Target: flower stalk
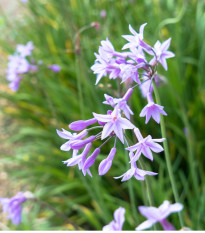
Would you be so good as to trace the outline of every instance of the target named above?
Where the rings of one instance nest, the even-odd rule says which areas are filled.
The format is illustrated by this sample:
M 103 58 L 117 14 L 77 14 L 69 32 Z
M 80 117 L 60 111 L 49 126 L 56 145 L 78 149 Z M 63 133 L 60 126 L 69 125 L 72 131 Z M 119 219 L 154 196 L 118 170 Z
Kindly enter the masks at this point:
M 168 172 L 170 179 L 171 184 L 174 196 L 176 202 L 180 202 L 175 180 L 173 172 L 173 168 L 172 168 L 170 156 L 168 146 L 167 140 L 166 140 L 162 142 L 164 143 L 163 144 L 165 156 Z M 163 138 L 167 138 L 166 133 L 166 129 L 165 124 L 164 117 L 161 113 L 160 118 L 160 123 L 161 133 Z M 155 93 L 156 103 L 160 105 L 161 105 L 160 97 L 155 83 L 153 79 L 154 95 Z M 181 212 L 178 213 L 181 227 L 184 227 L 184 223 L 183 218 Z

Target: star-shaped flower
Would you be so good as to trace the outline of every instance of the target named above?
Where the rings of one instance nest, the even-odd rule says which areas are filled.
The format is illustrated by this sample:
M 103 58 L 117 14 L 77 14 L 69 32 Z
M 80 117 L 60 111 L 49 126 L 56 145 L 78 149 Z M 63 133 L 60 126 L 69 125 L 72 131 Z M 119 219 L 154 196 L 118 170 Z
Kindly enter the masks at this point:
M 134 161 L 132 162 L 131 163 L 131 167 L 127 172 L 122 175 L 118 177 L 113 177 L 116 179 L 122 178 L 121 182 L 126 181 L 132 178 L 133 175 L 137 180 L 143 180 L 145 179 L 145 175 L 157 175 L 158 173 L 147 171 L 137 168 L 136 162 Z M 134 156 L 134 153 L 132 152 L 129 153 L 130 158 L 131 162 Z
M 145 138 L 143 138 L 138 128 L 135 128 L 134 130 L 136 137 L 137 135 L 138 143 L 134 145 L 127 148 L 125 149 L 133 152 L 136 151 L 135 156 L 132 158 L 131 162 L 136 161 L 138 160 L 141 154 L 141 152 L 144 156 L 153 161 L 153 157 L 152 152 L 153 151 L 156 153 L 158 153 L 164 150 L 162 146 L 155 142 L 162 142 L 166 139 L 165 138 L 157 139 L 152 139 L 152 137 L 150 135 Z
M 138 47 L 141 39 L 142 41 L 143 39 L 143 35 L 144 27 L 145 27 L 147 23 L 146 23 L 140 26 L 140 28 L 139 33 L 136 32 L 131 26 L 130 24 L 129 27 L 130 32 L 134 35 L 123 35 L 122 37 L 126 39 L 129 43 L 125 44 L 122 49 L 125 50 L 123 49 Z
M 152 116 L 154 120 L 159 124 L 160 122 L 160 112 L 161 114 L 166 116 L 167 114 L 163 109 L 164 107 L 154 103 L 152 96 L 153 95 L 149 92 L 147 95 L 148 104 L 143 108 L 139 116 L 142 117 L 146 116 L 146 119 L 145 124 L 146 122 L 146 125 Z
M 132 129 L 136 127 L 128 120 L 122 117 L 121 118 L 120 109 L 116 108 L 115 108 L 113 112 L 109 115 L 110 114 L 106 115 L 93 113 L 94 116 L 98 121 L 107 123 L 103 126 L 103 129 L 101 137 L 102 140 L 109 136 L 113 131 L 116 135 L 121 141 L 124 145 L 124 141 L 123 130 L 126 129 Z
M 165 231 L 166 230 L 175 230 L 174 226 L 165 219 L 172 213 L 178 212 L 182 210 L 183 209 L 183 205 L 179 203 L 172 204 L 171 205 L 169 201 L 164 201 L 162 205 L 160 205 L 157 209 L 156 207 L 152 207 L 140 206 L 139 209 L 140 213 L 148 219 L 137 227 L 136 230 L 142 230 L 150 228 L 152 225 L 158 222 L 161 224 Z
M 173 52 L 169 51 L 167 51 L 170 45 L 171 39 L 170 37 L 169 39 L 165 41 L 162 43 L 159 41 L 156 42 L 153 49 L 156 55 L 157 56 L 153 58 L 150 62 L 151 65 L 154 65 L 156 62 L 156 57 L 159 64 L 160 62 L 166 71 L 167 69 L 167 64 L 166 59 L 174 57 L 176 55 Z M 150 53 L 148 54 L 154 55 L 153 51 L 150 50 L 146 52 Z

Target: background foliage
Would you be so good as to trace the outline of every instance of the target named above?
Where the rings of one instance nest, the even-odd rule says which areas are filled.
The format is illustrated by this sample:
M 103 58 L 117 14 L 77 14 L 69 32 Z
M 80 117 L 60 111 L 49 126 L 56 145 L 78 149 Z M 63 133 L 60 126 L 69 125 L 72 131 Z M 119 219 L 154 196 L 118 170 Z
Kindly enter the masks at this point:
M 154 0 L 134 1 L 114 0 L 29 0 L 27 4 L 21 4 L 23 11 L 22 15 L 14 21 L 2 12 L 0 19 L 0 48 L 1 60 L 6 61 L 8 55 L 13 53 L 18 43 L 24 44 L 31 40 L 35 46 L 33 57 L 37 60 L 42 60 L 44 64 L 60 64 L 61 72 L 57 74 L 42 68 L 38 73 L 26 75 L 20 84 L 20 89 L 15 94 L 8 89 L 3 71 L 0 91 L 1 103 L 1 111 L 5 117 L 4 130 L 9 132 L 10 136 L 4 143 L 8 143 L 12 148 L 13 152 L 12 157 L 4 153 L 0 162 L 10 164 L 9 174 L 16 183 L 20 182 L 25 189 L 29 189 L 42 199 L 46 201 L 64 213 L 73 221 L 83 229 L 94 229 L 99 230 L 112 219 L 113 211 L 120 206 L 126 207 L 126 222 L 124 229 L 134 229 L 144 218 L 137 213 L 136 207 L 140 205 L 148 205 L 148 200 L 146 188 L 147 184 L 151 186 L 153 199 L 156 206 L 160 205 L 165 199 L 174 201 L 163 153 L 156 155 L 153 164 L 145 160 L 146 168 L 159 172 L 159 176 L 150 178 L 147 182 L 141 182 L 133 179 L 124 183 L 112 178 L 126 172 L 128 158 L 122 145 L 118 144 L 118 150 L 112 169 L 103 177 L 97 176 L 97 166 L 92 166 L 93 178 L 83 176 L 76 167 L 67 167 L 61 162 L 70 157 L 70 153 L 60 151 L 59 147 L 63 142 L 56 133 L 56 129 L 63 128 L 67 129 L 67 125 L 74 120 L 87 119 L 92 116 L 92 112 L 105 113 L 107 107 L 102 105 L 104 92 L 111 93 L 111 87 L 117 96 L 118 91 L 116 83 L 104 78 L 99 86 L 94 86 L 95 76 L 90 69 L 95 59 L 93 52 L 97 52 L 100 41 L 108 37 L 118 51 L 126 41 L 120 35 L 129 34 L 128 25 L 130 24 L 138 31 L 139 26 L 146 21 L 148 24 L 145 29 L 145 38 L 152 46 L 158 39 L 162 41 L 172 37 L 171 49 L 177 56 L 168 61 L 168 73 L 161 69 L 159 73 L 166 77 L 168 83 L 159 89 L 163 104 L 168 115 L 166 121 L 168 136 L 168 140 L 175 177 L 180 195 L 180 199 L 184 206 L 183 215 L 186 226 L 196 230 L 205 229 L 204 217 L 205 197 L 204 147 L 205 123 L 204 119 L 205 107 L 205 83 L 204 79 L 205 59 L 205 16 L 204 12 L 205 4 L 203 0 L 172 0 L 166 1 Z M 27 204 L 29 213 L 23 215 L 23 223 L 17 227 L 10 225 L 11 229 L 31 230 L 72 229 L 70 225 L 54 215 L 50 210 L 33 203 Z M 137 117 L 146 101 L 141 96 L 140 91 L 136 91 L 132 100 L 132 108 L 135 113 L 134 123 L 142 130 L 143 135 L 151 134 L 155 138 L 160 137 L 160 127 L 153 122 L 147 125 Z M 176 214 L 170 217 L 177 229 L 181 228 Z M 103 149 L 98 162 L 109 152 L 112 145 Z M 100 28 L 90 27 L 92 22 L 100 22 Z M 101 10 L 106 10 L 107 14 L 105 18 L 100 17 Z M 11 127 L 13 121 L 18 123 Z

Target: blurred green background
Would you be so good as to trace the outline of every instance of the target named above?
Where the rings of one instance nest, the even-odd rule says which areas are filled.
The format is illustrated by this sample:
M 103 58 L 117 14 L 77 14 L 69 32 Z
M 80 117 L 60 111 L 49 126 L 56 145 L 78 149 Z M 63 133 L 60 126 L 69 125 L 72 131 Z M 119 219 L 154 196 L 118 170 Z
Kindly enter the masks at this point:
M 15 185 L 19 184 L 22 190 L 30 190 L 39 198 L 49 203 L 63 213 L 84 230 L 99 230 L 111 221 L 114 210 L 121 206 L 126 208 L 126 221 L 123 229 L 132 230 L 145 219 L 137 211 L 136 207 L 140 205 L 149 205 L 146 186 L 147 183 L 151 185 L 153 201 L 156 206 L 160 205 L 165 199 L 174 202 L 173 195 L 163 153 L 156 155 L 153 163 L 144 159 L 147 169 L 160 173 L 157 177 L 152 177 L 146 182 L 141 182 L 134 179 L 123 183 L 112 178 L 124 173 L 128 168 L 128 156 L 121 144 L 117 145 L 118 150 L 111 169 L 105 176 L 101 177 L 97 174 L 98 165 L 104 156 L 108 154 L 112 144 L 104 148 L 96 163 L 91 169 L 93 178 L 83 176 L 77 167 L 66 167 L 62 162 L 70 157 L 72 153 L 60 151 L 59 147 L 65 141 L 60 139 L 56 133 L 56 129 L 64 128 L 68 130 L 68 125 L 71 121 L 92 118 L 92 112 L 105 113 L 108 108 L 102 104 L 104 93 L 115 95 L 117 91 L 116 83 L 111 81 L 107 78 L 103 78 L 99 86 L 94 85 L 96 78 L 90 68 L 93 64 L 95 59 L 94 52 L 97 52 L 101 41 L 108 37 L 119 52 L 126 41 L 120 35 L 130 34 L 128 27 L 129 23 L 137 32 L 140 25 L 147 22 L 144 34 L 145 41 L 152 45 L 158 40 L 163 41 L 171 37 L 172 41 L 170 50 L 176 54 L 175 58 L 168 60 L 168 69 L 166 73 L 160 66 L 159 71 L 167 80 L 167 84 L 159 88 L 162 103 L 168 115 L 165 119 L 166 123 L 168 140 L 174 173 L 181 202 L 184 206 L 183 215 L 186 226 L 194 230 L 200 230 L 205 229 L 204 214 L 205 210 L 205 173 L 204 169 L 205 129 L 204 115 L 205 111 L 205 2 L 201 0 L 153 0 L 42 0 L 28 0 L 27 4 L 19 2 L 16 14 L 1 7 L 0 18 L 0 52 L 1 72 L 0 91 L 1 131 L 7 136 L 0 142 L 6 146 L 0 156 L 0 163 L 5 165 L 10 178 Z M 19 90 L 15 93 L 11 91 L 5 78 L 5 72 L 8 55 L 14 53 L 17 44 L 25 44 L 31 40 L 35 46 L 32 57 L 37 60 L 41 60 L 46 64 L 59 64 L 61 68 L 60 73 L 54 73 L 46 69 L 40 69 L 36 74 L 27 74 L 21 82 Z M 68 230 L 73 228 L 50 211 L 34 203 L 27 203 L 23 215 L 23 222 L 18 226 L 6 223 L 10 230 Z M 135 114 L 134 122 L 140 129 L 144 136 L 149 134 L 156 138 L 161 137 L 160 127 L 152 121 L 147 125 L 138 116 L 146 101 L 141 95 L 140 90 L 135 90 L 131 107 Z M 168 218 L 180 230 L 179 220 L 176 213 Z M 15 194 L 11 187 L 1 185 L 0 189 L 6 190 L 8 196 Z M 99 22 L 99 29 L 89 26 L 94 22 Z M 106 17 L 101 16 L 101 10 L 106 10 Z

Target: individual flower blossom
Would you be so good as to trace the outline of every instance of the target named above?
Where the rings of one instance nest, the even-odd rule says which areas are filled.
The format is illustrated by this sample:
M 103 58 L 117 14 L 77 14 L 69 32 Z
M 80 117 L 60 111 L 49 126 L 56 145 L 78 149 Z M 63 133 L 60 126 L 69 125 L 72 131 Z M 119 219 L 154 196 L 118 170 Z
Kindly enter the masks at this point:
M 145 138 L 143 138 L 141 134 L 139 129 L 137 128 L 135 128 L 134 131 L 136 136 L 138 140 L 138 143 L 132 146 L 126 148 L 126 150 L 128 150 L 132 152 L 136 151 L 135 155 L 132 159 L 131 162 L 136 161 L 138 160 L 141 154 L 141 152 L 144 156 L 153 161 L 153 158 L 152 151 L 156 153 L 159 153 L 163 151 L 164 150 L 162 146 L 155 142 L 162 142 L 166 139 L 165 138 L 157 139 L 151 139 L 153 138 L 149 135 Z
M 102 230 L 105 231 L 122 231 L 122 229 L 125 219 L 125 209 L 123 207 L 119 207 L 116 211 L 115 209 L 114 216 L 114 220 L 109 223 L 108 225 L 104 226 Z
M 32 42 L 30 41 L 25 45 L 19 44 L 16 49 L 17 53 L 19 53 L 21 57 L 23 57 L 30 56 L 32 53 L 33 48 L 34 50 L 34 46 Z
M 59 72 L 60 70 L 60 66 L 56 64 L 52 64 L 54 65 L 48 65 L 47 67 L 54 72 Z
M 147 95 L 148 104 L 143 108 L 139 116 L 142 117 L 146 116 L 146 120 L 145 123 L 147 124 L 151 117 L 152 116 L 155 121 L 159 124 L 160 122 L 160 112 L 161 114 L 166 116 L 167 114 L 163 109 L 164 107 L 154 103 L 152 96 L 153 95 L 149 92 Z
M 145 180 L 145 175 L 157 175 L 158 173 L 147 171 L 137 168 L 136 162 L 131 160 L 134 158 L 134 154 L 135 153 L 131 152 L 129 154 L 131 162 L 131 167 L 127 172 L 122 175 L 118 177 L 113 177 L 116 179 L 122 178 L 122 182 L 126 181 L 130 179 L 134 176 L 137 180 Z
M 140 43 L 140 40 L 143 40 L 143 35 L 144 27 L 145 27 L 147 23 L 146 23 L 140 26 L 140 28 L 139 33 L 136 32 L 131 26 L 130 24 L 129 26 L 129 28 L 130 32 L 134 35 L 123 35 L 122 37 L 126 39 L 128 42 L 128 43 L 124 45 L 122 49 L 125 50 L 123 49 L 138 47 Z
M 19 192 L 19 193 L 14 196 L 15 197 L 9 198 L 0 198 L 0 202 L 3 208 L 3 212 L 8 214 L 8 218 L 11 219 L 13 224 L 17 225 L 21 222 L 21 218 L 22 206 L 21 204 L 27 200 L 23 192 Z
M 80 155 L 74 154 L 73 153 L 73 157 L 65 161 L 62 162 L 68 166 L 73 166 L 78 164 L 79 170 L 82 170 L 83 174 L 86 175 L 86 171 L 92 178 L 92 175 L 88 167 L 86 170 L 83 170 L 84 165 L 86 160 L 86 158 L 91 148 L 92 144 L 93 143 L 88 143 L 85 147 L 83 151 Z
M 116 148 L 114 148 L 116 147 L 112 148 L 109 154 L 106 159 L 102 160 L 100 164 L 98 169 L 100 177 L 101 175 L 105 175 L 109 170 L 111 168 L 113 159 L 116 153 Z
M 133 129 L 135 126 L 128 120 L 122 117 L 121 118 L 120 109 L 116 108 L 115 108 L 113 112 L 110 114 L 106 115 L 93 113 L 94 116 L 98 121 L 107 123 L 103 126 L 103 129 L 101 137 L 102 140 L 109 136 L 113 131 L 116 135 L 121 141 L 124 144 L 123 130 L 128 129 Z
M 99 81 L 100 81 L 102 77 L 109 75 L 110 80 L 111 79 L 115 79 L 119 76 L 120 72 L 120 70 L 119 66 L 115 61 L 115 60 L 110 57 L 110 54 L 105 51 L 101 49 L 101 51 L 99 48 L 99 55 L 95 53 L 96 58 L 97 58 L 94 65 L 90 68 L 94 71 L 94 74 L 97 74 L 96 85 L 97 85 Z
M 121 75 L 122 81 L 121 83 L 125 82 L 128 79 L 130 79 L 139 84 L 141 84 L 141 82 L 139 78 L 138 70 L 141 66 L 141 64 L 136 65 L 128 64 L 121 64 L 120 67 L 121 71 Z
M 140 213 L 148 219 L 137 227 L 136 230 L 142 230 L 150 228 L 153 225 L 158 222 L 161 224 L 164 230 L 175 230 L 174 226 L 165 219 L 172 213 L 178 212 L 182 210 L 183 209 L 183 205 L 179 203 L 172 204 L 171 205 L 169 201 L 164 201 L 162 205 L 160 205 L 157 209 L 156 207 L 152 207 L 140 206 L 139 209 Z
M 56 130 L 58 135 L 62 138 L 64 139 L 68 139 L 69 141 L 63 144 L 60 148 L 61 150 L 65 151 L 69 151 L 71 148 L 70 144 L 74 142 L 76 142 L 85 137 L 86 135 L 87 137 L 88 131 L 86 130 L 84 130 L 78 134 L 75 133 L 73 134 L 68 131 L 64 129 L 61 130 L 63 131 Z
M 123 111 L 124 115 L 129 119 L 130 119 L 130 115 L 134 115 L 134 114 L 127 103 L 128 100 L 132 94 L 133 90 L 134 89 L 130 88 L 128 90 L 122 98 L 114 98 L 106 94 L 104 95 L 106 100 L 102 103 L 105 104 L 109 105 L 113 107 L 115 107 Z
M 154 46 L 153 51 L 151 50 L 147 51 L 148 53 L 152 55 L 156 55 L 150 62 L 151 65 L 155 65 L 157 61 L 158 62 L 161 63 L 165 70 L 167 70 L 167 64 L 166 59 L 174 57 L 176 55 L 173 52 L 169 51 L 167 51 L 170 45 L 171 39 L 170 37 L 169 39 L 165 41 L 162 43 L 159 41 L 156 42 Z

